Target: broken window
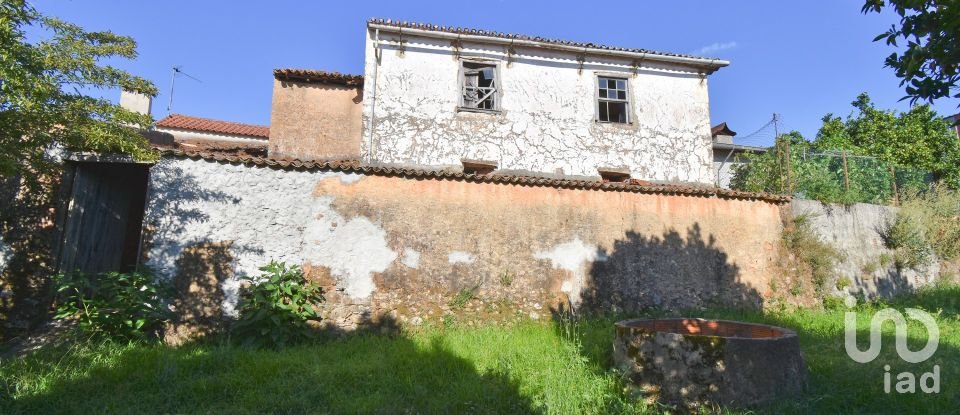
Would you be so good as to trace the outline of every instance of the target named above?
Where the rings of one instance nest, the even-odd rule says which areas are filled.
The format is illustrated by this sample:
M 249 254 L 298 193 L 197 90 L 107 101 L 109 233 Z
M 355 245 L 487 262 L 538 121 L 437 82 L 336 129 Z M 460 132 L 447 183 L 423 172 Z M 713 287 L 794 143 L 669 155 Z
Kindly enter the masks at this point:
M 630 123 L 628 111 L 629 103 L 627 87 L 627 80 L 623 79 L 599 76 L 598 79 L 598 91 L 597 100 L 598 104 L 597 119 L 601 122 L 624 123 Z
M 499 105 L 498 98 L 499 84 L 497 77 L 497 67 L 495 63 L 486 63 L 463 61 L 461 70 L 462 72 L 462 98 L 461 107 L 466 108 L 484 110 L 499 110 Z

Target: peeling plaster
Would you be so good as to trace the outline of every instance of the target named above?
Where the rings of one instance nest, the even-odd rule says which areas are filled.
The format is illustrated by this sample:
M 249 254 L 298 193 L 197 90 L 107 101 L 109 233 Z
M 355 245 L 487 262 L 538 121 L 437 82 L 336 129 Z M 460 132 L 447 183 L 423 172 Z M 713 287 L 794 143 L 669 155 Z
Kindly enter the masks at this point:
M 260 275 L 259 268 L 272 259 L 298 265 L 308 263 L 327 267 L 347 294 L 355 299 L 367 299 L 375 288 L 372 273 L 384 271 L 398 254 L 386 247 L 386 233 L 366 217 L 357 217 L 347 220 L 331 208 L 332 197 L 314 197 L 312 190 L 320 181 L 332 179 L 355 184 L 363 175 L 330 172 L 290 171 L 178 159 L 163 159 L 151 169 L 147 211 L 144 222 L 151 228 L 147 264 L 165 278 L 176 276 L 176 262 L 188 245 L 205 242 L 232 241 L 230 248 L 234 278 L 220 283 L 225 297 L 221 308 L 227 316 L 235 316 L 240 278 Z
M 387 246 L 385 231 L 365 217 L 357 217 L 338 225 L 344 219 L 330 208 L 333 197 L 322 197 L 320 202 L 314 204 L 314 221 L 310 221 L 304 233 L 304 257 L 311 263 L 326 266 L 344 289 L 346 294 L 355 299 L 368 299 L 376 288 L 373 279 L 373 272 L 383 272 L 399 256 Z
M 448 262 L 451 264 L 463 263 L 467 264 L 471 264 L 475 262 L 475 257 L 471 254 L 467 252 L 459 251 L 454 251 L 449 253 L 448 258 Z
M 353 173 L 342 173 L 340 176 L 341 183 L 346 184 L 352 184 L 358 182 L 363 176 L 359 174 Z
M 557 245 L 548 251 L 540 251 L 533 254 L 534 258 L 544 260 L 550 260 L 553 268 L 566 270 L 570 272 L 571 278 L 562 284 L 561 291 L 567 293 L 573 306 L 578 307 L 581 301 L 581 293 L 585 284 L 587 269 L 587 265 L 596 262 L 606 261 L 607 257 L 597 246 L 586 244 L 577 237 L 571 241 Z
M 406 266 L 414 269 L 418 268 L 420 260 L 420 254 L 415 250 L 411 248 L 405 248 L 403 256 L 401 262 Z
M 497 161 L 501 169 L 534 171 L 551 173 L 561 170 L 570 175 L 597 176 L 597 167 L 628 166 L 636 179 L 713 183 L 712 157 L 707 82 L 684 66 L 645 66 L 635 73 L 630 62 L 592 57 L 581 73 L 575 55 L 518 48 L 512 66 L 500 61 L 500 82 L 503 92 L 500 113 L 457 112 L 459 97 L 458 62 L 449 44 L 425 38 L 408 37 L 405 57 L 383 52 L 374 87 L 365 89 L 362 152 L 380 162 L 437 166 L 458 166 L 463 158 Z M 595 80 L 598 73 L 612 73 L 628 78 L 631 94 L 633 123 L 625 125 L 596 123 L 595 118 Z M 501 56 L 502 48 L 464 42 L 463 56 Z M 367 38 L 367 74 L 374 70 L 372 39 Z M 368 142 L 371 120 L 373 143 Z

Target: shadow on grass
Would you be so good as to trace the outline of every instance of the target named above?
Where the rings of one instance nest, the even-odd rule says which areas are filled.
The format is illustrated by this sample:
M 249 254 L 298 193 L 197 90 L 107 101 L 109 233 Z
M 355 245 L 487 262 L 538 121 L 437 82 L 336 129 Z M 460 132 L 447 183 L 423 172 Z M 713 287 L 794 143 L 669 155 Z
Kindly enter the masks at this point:
M 208 342 L 175 348 L 164 346 L 95 346 L 75 352 L 49 351 L 18 364 L 32 367 L 7 369 L 11 372 L 58 372 L 41 391 L 16 398 L 0 396 L 0 414 L 31 413 L 450 413 L 538 413 L 508 374 L 479 373 L 474 364 L 446 349 L 438 339 L 417 339 L 364 332 L 278 350 L 250 349 Z

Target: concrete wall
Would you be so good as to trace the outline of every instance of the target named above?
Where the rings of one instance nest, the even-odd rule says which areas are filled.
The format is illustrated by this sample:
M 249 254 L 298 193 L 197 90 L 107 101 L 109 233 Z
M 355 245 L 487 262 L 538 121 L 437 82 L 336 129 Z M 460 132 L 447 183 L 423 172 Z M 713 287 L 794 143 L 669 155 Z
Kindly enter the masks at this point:
M 218 299 L 209 309 L 234 314 L 239 276 L 258 274 L 257 268 L 272 259 L 303 265 L 309 276 L 328 288 L 327 317 L 338 326 L 351 327 L 382 315 L 416 323 L 454 312 L 449 301 L 459 292 L 477 287 L 477 297 L 460 312 L 484 319 L 515 318 L 545 318 L 568 303 L 581 310 L 627 311 L 650 307 L 681 308 L 727 303 L 756 306 L 768 298 L 782 231 L 781 206 L 765 201 L 483 183 L 297 170 L 227 164 L 212 161 L 167 157 L 152 168 L 146 222 L 145 253 L 148 264 L 167 277 L 194 282 L 179 284 L 187 295 L 198 292 L 217 293 Z
M 268 152 L 272 158 L 297 158 L 302 160 L 325 159 L 358 159 L 360 155 L 362 93 L 360 88 L 334 84 L 314 83 L 274 80 L 269 145 Z
M 487 58 L 498 62 L 502 92 L 502 111 L 497 114 L 458 111 L 460 60 L 450 42 L 404 34 L 404 48 L 398 48 L 398 36 L 381 33 L 379 61 L 369 29 L 366 47 L 363 154 L 378 162 L 434 166 L 459 166 L 462 158 L 497 161 L 501 169 L 597 176 L 597 167 L 629 167 L 635 178 L 713 184 L 707 80 L 693 68 L 644 62 L 635 72 L 632 61 L 587 56 L 581 67 L 575 54 L 517 47 L 509 57 L 507 47 L 465 42 L 459 52 L 461 58 Z M 596 75 L 604 73 L 629 78 L 632 125 L 595 122 Z
M 886 227 L 896 218 L 896 208 L 869 204 L 857 204 L 849 206 L 824 204 L 817 201 L 803 200 L 793 200 L 792 205 L 793 216 L 806 215 L 813 230 L 820 236 L 821 240 L 835 247 L 843 257 L 836 267 L 834 278 L 826 283 L 827 290 L 839 295 L 862 293 L 869 297 L 888 296 L 909 290 L 934 281 L 940 273 L 940 266 L 937 260 L 928 269 L 916 270 L 909 269 L 899 270 L 893 262 L 894 251 L 888 248 L 883 240 Z M 842 290 L 836 289 L 836 280 L 846 277 L 854 285 Z

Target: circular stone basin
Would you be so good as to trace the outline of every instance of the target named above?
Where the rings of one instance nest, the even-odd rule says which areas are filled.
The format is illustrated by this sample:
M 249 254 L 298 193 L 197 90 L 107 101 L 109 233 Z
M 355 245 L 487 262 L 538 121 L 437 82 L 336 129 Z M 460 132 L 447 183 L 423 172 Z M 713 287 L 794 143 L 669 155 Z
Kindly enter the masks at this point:
M 684 318 L 647 320 L 637 319 L 617 322 L 614 344 L 614 362 L 645 395 L 661 402 L 693 407 L 709 404 L 732 406 L 754 406 L 780 398 L 798 395 L 802 390 L 806 377 L 806 368 L 800 350 L 796 332 L 779 327 L 731 321 Z

